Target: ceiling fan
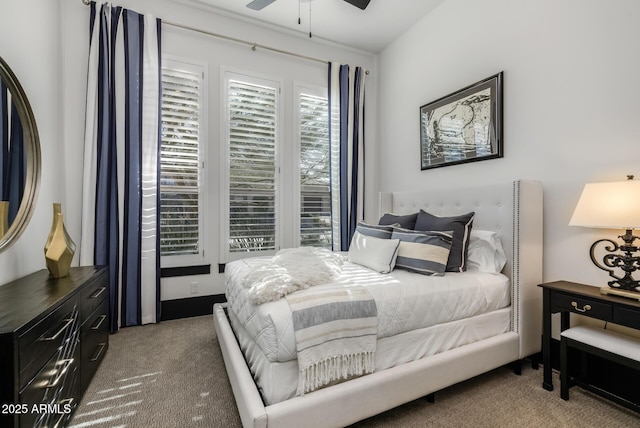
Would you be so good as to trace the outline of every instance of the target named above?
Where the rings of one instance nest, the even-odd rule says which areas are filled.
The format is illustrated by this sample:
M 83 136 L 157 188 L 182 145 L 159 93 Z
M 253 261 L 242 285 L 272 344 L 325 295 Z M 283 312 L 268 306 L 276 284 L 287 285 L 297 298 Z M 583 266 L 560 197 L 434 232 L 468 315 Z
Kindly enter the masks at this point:
M 276 0 L 254 0 L 249 3 L 246 6 L 251 9 L 256 10 L 260 10 L 267 6 Z M 367 7 L 371 0 L 343 0 L 348 3 L 353 5 L 363 10 Z

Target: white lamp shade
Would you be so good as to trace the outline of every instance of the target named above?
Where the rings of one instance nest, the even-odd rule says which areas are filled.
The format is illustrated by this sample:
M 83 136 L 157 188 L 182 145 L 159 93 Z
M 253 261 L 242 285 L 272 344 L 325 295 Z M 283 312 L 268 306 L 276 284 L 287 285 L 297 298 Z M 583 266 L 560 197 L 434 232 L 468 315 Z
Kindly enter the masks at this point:
M 627 229 L 640 228 L 640 180 L 629 180 L 625 181 L 600 183 L 590 183 L 585 185 L 572 217 L 568 225 L 598 228 Z

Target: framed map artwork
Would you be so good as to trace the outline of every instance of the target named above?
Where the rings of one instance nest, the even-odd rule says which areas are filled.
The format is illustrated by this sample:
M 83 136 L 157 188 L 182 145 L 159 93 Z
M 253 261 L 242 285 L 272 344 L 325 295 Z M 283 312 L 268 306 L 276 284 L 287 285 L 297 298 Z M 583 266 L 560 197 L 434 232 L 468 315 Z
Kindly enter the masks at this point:
M 497 74 L 420 107 L 420 145 L 422 170 L 469 162 L 503 157 L 502 120 L 502 90 L 503 72 Z

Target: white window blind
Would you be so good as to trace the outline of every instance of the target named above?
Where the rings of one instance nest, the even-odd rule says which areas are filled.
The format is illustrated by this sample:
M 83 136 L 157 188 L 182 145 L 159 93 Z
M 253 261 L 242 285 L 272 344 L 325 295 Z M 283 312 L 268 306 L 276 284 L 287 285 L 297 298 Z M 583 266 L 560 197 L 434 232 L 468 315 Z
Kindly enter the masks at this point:
M 275 250 L 277 246 L 276 237 L 276 172 L 277 102 L 278 88 L 233 79 L 228 80 L 227 96 L 229 121 L 228 145 L 229 177 L 229 253 Z
M 328 99 L 324 97 L 301 93 L 299 97 L 300 167 L 300 245 L 331 248 L 332 239 L 331 222 L 330 163 L 330 157 L 328 111 Z
M 161 256 L 185 256 L 202 255 L 202 211 L 203 207 L 201 186 L 202 150 L 203 82 L 203 67 L 164 59 L 162 70 L 162 133 L 160 166 L 161 170 L 160 208 Z

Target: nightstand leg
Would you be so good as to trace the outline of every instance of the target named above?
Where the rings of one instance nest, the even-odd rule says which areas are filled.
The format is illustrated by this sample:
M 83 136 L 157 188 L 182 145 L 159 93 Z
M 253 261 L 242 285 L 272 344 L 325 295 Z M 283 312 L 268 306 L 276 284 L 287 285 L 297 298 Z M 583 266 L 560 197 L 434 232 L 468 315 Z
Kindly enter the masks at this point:
M 568 371 L 568 363 L 567 346 L 566 339 L 563 337 L 560 344 L 560 366 L 561 374 L 560 372 L 561 390 L 560 395 L 563 400 L 569 400 L 569 387 L 570 377 Z
M 551 319 L 550 296 L 550 289 L 543 289 L 543 333 L 542 342 L 543 386 L 544 390 L 553 391 L 551 357 Z

